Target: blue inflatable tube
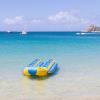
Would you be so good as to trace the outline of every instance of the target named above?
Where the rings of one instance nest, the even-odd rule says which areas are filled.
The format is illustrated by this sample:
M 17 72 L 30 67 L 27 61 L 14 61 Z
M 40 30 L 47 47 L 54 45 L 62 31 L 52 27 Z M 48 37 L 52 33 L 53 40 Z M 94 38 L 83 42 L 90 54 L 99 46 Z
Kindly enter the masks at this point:
M 30 76 L 45 76 L 49 74 L 49 73 L 53 73 L 57 70 L 58 66 L 58 64 L 52 59 L 48 59 L 44 61 L 42 61 L 39 59 L 35 59 L 33 62 L 28 65 L 29 66 L 25 68 L 23 72 L 25 74 L 23 75 Z

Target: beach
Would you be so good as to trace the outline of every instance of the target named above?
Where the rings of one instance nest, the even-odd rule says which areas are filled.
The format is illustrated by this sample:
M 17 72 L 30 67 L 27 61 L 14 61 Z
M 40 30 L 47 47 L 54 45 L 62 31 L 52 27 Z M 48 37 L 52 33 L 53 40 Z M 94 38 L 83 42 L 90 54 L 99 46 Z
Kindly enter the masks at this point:
M 94 36 L 96 35 L 90 36 L 78 36 L 77 37 L 76 32 L 28 32 L 30 33 L 24 35 L 19 32 L 8 33 L 6 32 L 0 32 L 0 96 L 1 100 L 57 100 L 100 100 L 100 36 Z M 54 58 L 57 62 L 59 65 L 59 69 L 57 73 L 53 75 L 48 77 L 38 78 L 29 78 L 24 76 L 22 72 L 25 67 L 35 59 L 36 58 L 46 59 L 49 58 Z

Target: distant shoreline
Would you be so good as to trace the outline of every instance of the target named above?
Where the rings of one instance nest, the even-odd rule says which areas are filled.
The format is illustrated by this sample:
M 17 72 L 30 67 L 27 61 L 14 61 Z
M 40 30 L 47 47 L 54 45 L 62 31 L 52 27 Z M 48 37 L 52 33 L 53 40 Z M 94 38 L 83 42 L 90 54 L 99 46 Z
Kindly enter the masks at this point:
M 90 33 L 91 32 L 86 31 L 25 31 L 28 32 L 81 32 Z M 14 32 L 18 32 L 18 33 L 23 31 L 9 31 L 11 32 L 4 31 L 0 31 L 1 32 L 5 32 L 9 33 Z M 92 32 L 91 33 L 96 32 L 96 33 L 100 33 L 100 31 L 90 31 Z
M 100 31 L 93 31 L 89 32 L 85 31 L 27 31 L 24 33 L 28 34 L 29 33 L 30 34 L 31 33 L 35 34 L 34 33 L 36 34 L 37 32 L 37 35 L 41 33 L 41 35 L 44 34 L 46 35 L 47 33 L 51 34 L 50 33 L 53 35 L 54 34 L 55 35 L 56 33 L 56 36 L 58 32 L 58 35 L 65 34 L 63 35 L 68 35 L 69 33 L 69 36 L 72 32 L 74 34 L 75 32 L 76 35 L 92 35 L 97 34 L 95 35 L 100 35 Z M 9 34 L 14 34 L 15 33 L 22 34 L 25 35 L 21 32 L 23 31 L 9 31 L 11 32 L 4 31 L 0 31 L 0 34 L 4 34 L 2 33 Z M 87 33 L 88 34 L 86 34 L 86 33 Z

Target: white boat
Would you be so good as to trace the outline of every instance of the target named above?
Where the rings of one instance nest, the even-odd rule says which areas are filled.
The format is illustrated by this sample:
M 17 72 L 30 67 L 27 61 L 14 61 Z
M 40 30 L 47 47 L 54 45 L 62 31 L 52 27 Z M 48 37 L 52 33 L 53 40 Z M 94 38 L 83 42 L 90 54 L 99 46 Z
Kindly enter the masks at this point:
M 81 35 L 85 35 L 87 33 L 83 33 L 82 31 Z
M 80 35 L 82 33 L 76 33 L 76 35 Z
M 76 35 L 85 35 L 87 33 L 81 32 L 80 33 L 76 33 Z
M 20 33 L 24 35 L 28 33 L 26 31 L 22 31 L 22 32 Z
M 8 30 L 6 31 L 9 33 L 12 31 Z

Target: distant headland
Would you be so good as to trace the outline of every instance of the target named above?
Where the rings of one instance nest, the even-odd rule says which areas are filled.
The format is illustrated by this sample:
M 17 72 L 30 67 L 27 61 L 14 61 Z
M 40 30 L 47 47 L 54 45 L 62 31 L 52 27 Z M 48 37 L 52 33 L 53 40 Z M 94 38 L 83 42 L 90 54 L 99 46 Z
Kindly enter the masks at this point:
M 85 31 L 88 32 L 100 32 L 100 26 L 97 26 L 93 24 L 89 25 L 88 28 L 87 26 Z

